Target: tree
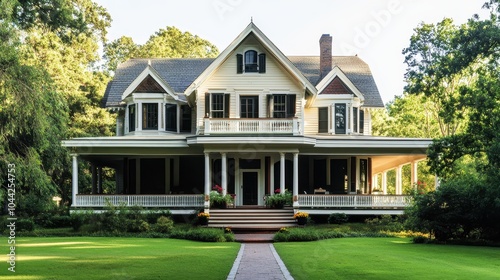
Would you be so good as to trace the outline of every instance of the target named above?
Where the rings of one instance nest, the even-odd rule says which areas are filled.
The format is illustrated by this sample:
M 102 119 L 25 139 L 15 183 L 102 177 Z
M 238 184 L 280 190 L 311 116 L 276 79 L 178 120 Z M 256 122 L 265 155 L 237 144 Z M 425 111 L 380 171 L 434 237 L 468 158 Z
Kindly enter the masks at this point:
M 110 43 L 105 45 L 104 50 L 104 57 L 107 62 L 107 67 L 108 71 L 114 71 L 119 64 L 133 57 L 138 58 L 191 58 L 216 57 L 219 53 L 217 47 L 208 41 L 188 32 L 181 32 L 178 28 L 167 26 L 166 29 L 161 29 L 151 36 L 147 42 L 143 45 L 138 45 L 133 42 L 132 38 L 123 36 Z
M 452 124 L 454 119 L 462 116 L 459 112 L 466 112 L 467 120 L 464 131 L 435 139 L 428 152 L 431 168 L 445 180 L 442 186 L 435 192 L 422 197 L 417 197 L 410 213 L 410 220 L 419 221 L 436 231 L 436 238 L 441 239 L 470 237 L 470 233 L 474 230 L 479 238 L 500 240 L 500 227 L 497 222 L 500 218 L 500 186 L 497 182 L 500 178 L 500 105 L 500 72 L 499 68 L 500 48 L 500 15 L 499 0 L 492 0 L 484 5 L 492 11 L 489 19 L 481 20 L 475 15 L 465 25 L 450 27 L 446 24 L 448 32 L 430 32 L 432 41 L 424 37 L 411 41 L 411 46 L 429 46 L 420 48 L 410 48 L 406 61 L 409 67 L 407 74 L 409 92 L 423 92 L 429 96 L 436 96 L 443 105 L 440 109 L 440 115 L 444 117 L 447 124 Z M 473 161 L 472 169 L 457 171 L 457 162 L 461 164 L 465 161 Z M 446 87 L 453 88 L 452 94 L 442 94 Z M 429 53 L 429 49 L 440 50 Z

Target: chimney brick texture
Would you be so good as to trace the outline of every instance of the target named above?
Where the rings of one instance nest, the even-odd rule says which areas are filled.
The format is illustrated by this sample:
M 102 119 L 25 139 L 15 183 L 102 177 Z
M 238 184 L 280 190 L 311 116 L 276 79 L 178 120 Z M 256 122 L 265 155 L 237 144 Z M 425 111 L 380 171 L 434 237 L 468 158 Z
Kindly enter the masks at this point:
M 320 39 L 319 41 L 320 45 L 320 79 L 324 78 L 331 70 L 332 68 L 332 36 L 329 34 L 323 34 Z

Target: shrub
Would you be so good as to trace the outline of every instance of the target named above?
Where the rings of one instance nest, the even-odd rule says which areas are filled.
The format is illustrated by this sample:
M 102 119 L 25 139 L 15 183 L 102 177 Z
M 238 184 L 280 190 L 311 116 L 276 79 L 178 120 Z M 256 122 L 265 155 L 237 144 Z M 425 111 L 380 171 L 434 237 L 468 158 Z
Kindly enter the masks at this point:
M 210 242 L 230 242 L 234 241 L 234 235 L 227 233 L 225 234 L 223 229 L 213 228 L 194 228 L 187 230 L 174 230 L 170 235 L 171 238 L 184 239 L 199 241 Z
M 35 224 L 33 220 L 34 219 L 27 218 L 25 219 L 19 219 L 15 222 L 16 230 L 17 231 L 25 231 L 32 232 L 35 228 Z
M 129 220 L 127 228 L 128 233 L 129 232 L 137 232 L 135 233 L 142 232 L 146 232 L 150 230 L 151 228 L 148 222 L 145 221 L 140 219 L 136 219 L 138 220 Z
M 329 215 L 328 222 L 330 224 L 343 224 L 347 222 L 348 220 L 348 216 L 344 213 L 333 213 Z
M 162 216 L 158 218 L 155 225 L 154 226 L 154 231 L 161 233 L 167 233 L 171 232 L 174 227 L 174 223 L 172 219 L 168 217 Z
M 399 232 L 404 230 L 404 224 L 401 220 L 401 218 L 397 216 L 393 217 L 390 215 L 382 215 L 382 216 L 375 218 L 370 219 L 366 219 L 365 222 L 367 224 L 374 230 L 376 229 L 386 231 Z
M 429 241 L 429 239 L 427 237 L 423 236 L 416 236 L 412 239 L 413 243 L 420 244 L 428 243 Z

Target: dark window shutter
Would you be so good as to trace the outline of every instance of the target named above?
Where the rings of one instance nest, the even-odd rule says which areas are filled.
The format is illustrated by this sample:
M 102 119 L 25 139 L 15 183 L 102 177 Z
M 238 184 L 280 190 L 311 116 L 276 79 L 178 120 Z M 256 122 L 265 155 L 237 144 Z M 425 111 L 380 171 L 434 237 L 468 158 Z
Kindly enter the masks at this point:
M 318 132 L 321 133 L 327 133 L 328 131 L 328 107 L 320 107 L 322 108 L 318 108 Z
M 243 56 L 242 54 L 238 54 L 236 55 L 237 59 L 237 74 L 239 74 L 243 73 Z
M 259 55 L 259 73 L 265 73 L 266 71 L 266 54 L 262 53 L 260 54 Z
M 224 97 L 224 118 L 229 118 L 230 114 L 230 94 L 225 94 Z
M 210 117 L 210 93 L 205 93 L 205 117 Z
M 296 95 L 294 94 L 290 95 L 287 95 L 287 109 L 286 107 L 287 118 L 291 118 L 295 117 L 296 111 Z

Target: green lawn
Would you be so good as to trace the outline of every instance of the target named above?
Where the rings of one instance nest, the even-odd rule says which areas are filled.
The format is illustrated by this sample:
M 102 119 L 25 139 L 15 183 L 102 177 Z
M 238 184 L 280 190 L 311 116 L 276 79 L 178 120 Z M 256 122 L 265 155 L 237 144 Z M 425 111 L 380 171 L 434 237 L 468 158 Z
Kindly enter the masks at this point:
M 409 238 L 341 238 L 310 242 L 275 243 L 274 246 L 290 272 L 296 280 L 305 279 L 443 279 L 500 279 L 500 248 L 444 245 L 413 244 Z
M 17 244 L 16 252 L 17 256 L 16 272 L 12 273 L 7 270 L 9 266 L 4 260 L 0 267 L 0 279 L 124 279 L 225 279 L 228 275 L 240 247 L 240 243 L 206 243 L 173 239 L 78 237 L 52 238 L 20 238 L 16 240 Z M 4 255 L 8 253 L 8 246 L 1 246 Z

